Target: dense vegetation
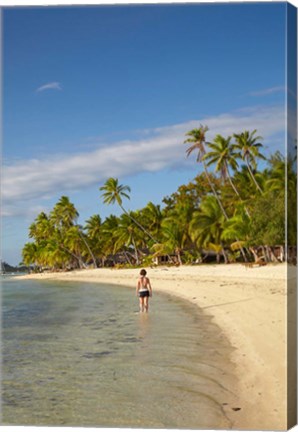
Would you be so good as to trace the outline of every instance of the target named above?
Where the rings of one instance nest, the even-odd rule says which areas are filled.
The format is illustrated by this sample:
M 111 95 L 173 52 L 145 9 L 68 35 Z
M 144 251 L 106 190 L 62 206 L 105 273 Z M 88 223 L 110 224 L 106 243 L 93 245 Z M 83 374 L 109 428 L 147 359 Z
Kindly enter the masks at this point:
M 7 262 L 0 260 L 0 272 L 1 274 L 20 273 L 25 273 L 29 271 L 28 267 L 24 266 L 12 266 L 7 263 Z
M 195 154 L 197 163 L 202 166 L 203 172 L 199 174 L 188 184 L 182 185 L 170 196 L 163 198 L 163 207 L 150 202 L 143 208 L 136 211 L 127 211 L 123 203 L 126 199 L 130 199 L 131 190 L 129 186 L 121 185 L 117 179 L 110 178 L 99 188 L 104 204 L 118 203 L 123 213 L 118 217 L 111 215 L 103 221 L 99 214 L 93 215 L 82 226 L 77 223 L 79 213 L 66 195 L 62 197 L 49 214 L 41 212 L 29 228 L 29 236 L 33 241 L 25 244 L 22 252 L 24 264 L 43 268 L 56 269 L 85 268 L 91 265 L 95 267 L 118 264 L 127 265 L 150 265 L 154 257 L 164 256 L 169 263 L 201 263 L 204 257 L 213 253 L 219 263 L 221 259 L 226 263 L 238 261 L 246 262 L 256 260 L 260 248 L 264 260 L 276 260 L 272 247 L 279 245 L 279 254 L 286 257 L 286 229 L 289 242 L 287 246 L 296 244 L 296 174 L 293 160 L 287 160 L 278 152 L 266 159 L 265 167 L 262 171 L 258 167 L 258 162 L 265 159 L 262 150 L 261 138 L 255 132 L 246 131 L 226 138 L 220 135 L 216 136 L 213 142 L 206 142 L 207 127 L 202 126 L 186 133 L 187 155 Z M 290 202 L 288 209 L 288 218 L 290 222 L 286 228 L 286 199 Z

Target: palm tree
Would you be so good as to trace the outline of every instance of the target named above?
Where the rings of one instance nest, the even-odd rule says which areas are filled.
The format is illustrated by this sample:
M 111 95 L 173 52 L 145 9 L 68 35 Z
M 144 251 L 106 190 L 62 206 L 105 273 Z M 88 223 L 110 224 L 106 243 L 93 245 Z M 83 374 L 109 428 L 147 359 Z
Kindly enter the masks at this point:
M 62 196 L 59 201 L 55 206 L 51 214 L 51 219 L 56 226 L 64 232 L 66 232 L 74 226 L 76 226 L 78 234 L 81 238 L 89 252 L 93 262 L 94 267 L 97 268 L 96 259 L 89 245 L 87 240 L 81 231 L 81 227 L 77 224 L 77 220 L 79 216 L 79 214 L 73 203 L 71 203 L 68 197 Z
M 22 250 L 22 260 L 24 264 L 28 266 L 33 265 L 31 264 L 37 265 L 37 246 L 35 243 L 29 242 L 25 244 Z
M 198 211 L 194 213 L 192 221 L 190 225 L 190 234 L 199 247 L 205 247 L 214 250 L 217 255 L 217 260 L 219 263 L 220 253 L 222 253 L 226 264 L 228 261 L 227 256 L 222 241 L 222 234 L 226 220 L 220 209 L 218 202 L 214 196 L 206 196 L 203 200 Z
M 204 169 L 204 171 L 211 189 L 226 219 L 228 219 L 226 212 L 216 191 L 213 185 L 208 172 L 204 158 L 206 152 L 205 148 L 206 140 L 206 133 L 208 130 L 207 126 L 200 125 L 200 128 L 191 130 L 185 135 L 190 137 L 183 142 L 186 143 L 193 143 L 186 151 L 188 157 L 193 151 L 197 151 L 197 159 L 196 157 L 197 162 L 202 162 Z
M 258 141 L 263 138 L 259 136 L 255 136 L 257 130 L 252 131 L 254 132 L 245 131 L 239 134 L 234 134 L 234 138 L 237 139 L 234 148 L 240 150 L 239 156 L 244 160 L 249 171 L 251 177 L 253 181 L 259 192 L 263 192 L 256 179 L 252 170 L 252 169 L 256 169 L 256 159 L 259 158 L 265 160 L 266 158 L 261 154 L 259 150 L 263 145 Z
M 284 223 L 286 226 L 286 237 L 285 242 L 289 246 L 295 245 L 297 236 L 297 176 L 293 166 L 293 159 L 289 158 L 286 159 L 278 152 L 272 156 L 269 161 L 272 167 L 270 171 L 270 174 L 266 181 L 264 190 L 266 195 L 271 198 L 272 202 L 274 202 L 274 206 L 277 208 L 279 200 L 281 200 L 285 203 L 284 212 Z M 288 260 L 288 248 L 285 248 L 286 258 Z
M 102 227 L 102 221 L 100 215 L 93 215 L 86 221 L 85 230 L 87 231 L 87 235 L 91 240 L 100 238 Z
M 75 225 L 78 218 L 79 214 L 74 205 L 70 201 L 68 197 L 62 196 L 52 211 L 50 216 L 55 225 L 65 228 L 69 228 Z
M 167 248 L 176 254 L 179 264 L 182 265 L 181 254 L 185 246 L 187 238 L 187 231 L 185 231 L 183 226 L 169 219 L 165 219 L 163 223 L 163 236 L 165 240 L 164 242 Z
M 78 233 L 86 247 L 92 260 L 94 268 L 98 268 L 96 258 L 90 246 L 87 236 L 84 234 L 82 226 L 77 224 L 77 225 L 74 226 L 78 229 Z
M 80 231 L 80 227 L 77 225 L 74 226 L 68 229 L 64 235 L 64 244 L 67 248 L 70 253 L 77 258 L 80 268 L 86 268 L 87 266 L 83 260 L 82 255 L 83 251 L 82 246 L 82 234 Z
M 131 213 L 127 212 L 127 211 L 123 206 L 122 202 L 122 198 L 130 199 L 130 198 L 127 192 L 130 192 L 131 190 L 129 186 L 125 186 L 118 183 L 118 179 L 114 178 L 109 178 L 102 187 L 99 188 L 100 191 L 105 191 L 102 195 L 105 204 L 113 204 L 116 202 L 124 213 L 130 217 L 133 221 L 152 241 L 157 242 L 152 235 L 133 217 Z
M 140 229 L 136 226 L 131 217 L 131 216 L 124 213 L 120 218 L 118 226 L 114 234 L 115 238 L 114 247 L 114 252 L 124 247 L 128 247 L 133 246 L 135 254 L 135 259 L 138 266 L 140 262 L 138 250 L 137 245 L 137 241 L 141 234 Z
M 155 238 L 159 238 L 161 229 L 161 225 L 163 218 L 163 214 L 161 210 L 160 205 L 155 205 L 154 203 L 150 202 L 140 211 L 141 220 L 142 218 L 143 223 L 146 227 L 152 234 Z
M 41 212 L 36 218 L 34 222 L 30 225 L 29 230 L 29 237 L 34 239 L 38 242 L 44 239 L 47 239 L 53 235 L 54 231 L 54 226 L 48 216 L 43 212 Z
M 272 167 L 269 175 L 265 182 L 265 192 L 271 191 L 275 191 L 278 193 L 284 193 L 287 189 L 288 193 L 292 188 L 296 192 L 296 177 L 293 171 L 292 166 L 292 161 L 285 159 L 283 155 L 277 152 L 269 159 L 269 162 Z
M 29 237 L 35 239 L 36 248 L 36 252 L 40 265 L 47 266 L 51 266 L 60 264 L 64 264 L 62 257 L 66 263 L 70 256 L 80 262 L 80 258 L 71 251 L 65 244 L 65 240 L 68 230 L 71 229 L 71 225 L 68 221 L 69 228 L 62 228 L 62 218 L 52 212 L 51 217 L 49 217 L 42 211 L 36 218 L 29 228 Z
M 81 254 L 80 250 L 78 254 L 77 254 L 72 250 L 68 247 L 68 242 L 67 240 L 69 236 L 68 231 L 76 227 L 73 227 L 68 230 L 61 231 L 61 229 L 55 228 L 53 235 L 48 239 L 48 243 L 56 246 L 56 252 L 59 256 L 64 257 L 64 260 L 60 259 L 62 267 L 65 267 L 66 264 L 70 264 L 74 265 L 76 261 L 80 267 L 84 267 L 81 262 L 82 260 L 80 254 Z
M 102 258 L 103 252 L 103 237 L 102 228 L 103 226 L 102 221 L 100 215 L 92 215 L 86 222 L 84 229 L 86 231 L 86 235 L 88 240 L 88 244 L 90 245 L 90 250 L 92 251 L 93 255 L 97 257 L 96 261 L 96 263 L 98 258 Z M 91 253 L 90 256 L 92 257 Z
M 174 208 L 170 211 L 169 211 L 167 216 L 162 224 L 162 228 L 172 225 L 176 225 L 183 234 L 181 241 L 184 245 L 188 246 L 191 245 L 192 241 L 189 234 L 189 226 L 193 217 L 194 207 L 192 202 L 191 197 L 184 197 L 183 202 L 182 200 L 178 200 Z
M 233 170 L 236 171 L 238 166 L 233 149 L 231 145 L 231 141 L 232 137 L 230 135 L 226 138 L 219 134 L 217 134 L 213 141 L 206 144 L 213 150 L 204 155 L 204 160 L 208 160 L 207 167 L 215 163 L 215 171 L 220 173 L 223 180 L 228 179 L 234 191 L 238 197 L 240 196 L 238 191 L 232 181 L 231 176 L 229 170 L 229 164 Z
M 216 191 L 211 181 L 206 165 L 205 161 L 206 157 L 206 152 L 205 148 L 206 140 L 205 135 L 208 130 L 208 126 L 203 126 L 201 125 L 199 129 L 194 129 L 186 134 L 191 137 L 184 142 L 187 143 L 192 142 L 193 144 L 187 151 L 188 157 L 193 150 L 198 150 L 197 162 L 202 162 L 207 179 L 209 184 L 221 210 L 226 220 L 228 220 L 228 216 Z M 243 256 L 245 260 L 246 260 L 244 251 L 241 250 Z
M 221 177 L 225 180 L 228 178 L 230 184 L 235 193 L 242 203 L 243 201 L 233 181 L 229 171 L 229 165 L 235 171 L 237 171 L 238 165 L 236 159 L 236 153 L 231 143 L 232 136 L 225 138 L 218 133 L 213 141 L 214 142 L 208 142 L 208 146 L 213 150 L 204 155 L 204 160 L 208 160 L 207 167 L 215 163 L 215 171 L 221 172 Z M 245 208 L 246 213 L 250 217 L 248 210 Z
M 256 199 L 259 195 L 258 191 L 254 188 L 252 189 L 251 185 L 252 187 L 253 182 L 246 165 L 242 165 L 240 170 L 236 171 L 234 175 L 233 179 L 235 183 L 236 183 L 239 190 L 241 190 L 241 196 L 246 203 L 248 203 L 252 200 Z
M 113 254 L 114 250 L 114 244 L 116 239 L 115 234 L 119 224 L 119 218 L 118 218 L 114 215 L 109 215 L 104 221 L 102 225 L 101 235 L 102 237 L 102 266 L 104 266 L 106 259 L 109 255 Z
M 251 234 L 251 221 L 244 210 L 240 211 L 227 221 L 226 222 L 222 234 L 222 239 L 230 242 L 230 246 L 232 250 L 241 250 L 246 247 L 249 246 L 249 242 L 251 237 L 250 232 Z M 237 238 L 236 242 L 233 240 Z
M 184 246 L 185 236 L 184 230 L 176 224 L 169 220 L 165 219 L 162 224 L 162 233 L 163 237 L 161 242 L 153 245 L 152 249 L 154 252 L 154 256 L 167 255 L 169 259 L 169 262 L 173 263 L 174 262 L 170 255 L 174 253 L 176 256 L 179 264 L 182 265 L 181 253 L 182 253 Z

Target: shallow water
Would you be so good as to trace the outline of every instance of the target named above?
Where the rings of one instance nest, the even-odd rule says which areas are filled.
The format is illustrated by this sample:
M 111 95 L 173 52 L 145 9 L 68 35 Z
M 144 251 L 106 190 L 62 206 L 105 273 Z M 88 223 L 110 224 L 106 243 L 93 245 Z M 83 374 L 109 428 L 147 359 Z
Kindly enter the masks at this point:
M 20 281 L 12 278 L 4 281 L 2 297 L 3 318 L 2 335 L 3 355 L 2 376 L 2 424 L 9 425 L 134 427 L 207 429 L 231 427 L 231 423 L 224 413 L 223 406 L 231 394 L 229 383 L 233 382 L 233 366 L 228 359 L 232 349 L 218 327 L 212 323 L 211 318 L 189 303 L 173 297 L 155 293 L 150 302 L 150 314 L 138 314 L 138 300 L 130 288 L 89 283 Z

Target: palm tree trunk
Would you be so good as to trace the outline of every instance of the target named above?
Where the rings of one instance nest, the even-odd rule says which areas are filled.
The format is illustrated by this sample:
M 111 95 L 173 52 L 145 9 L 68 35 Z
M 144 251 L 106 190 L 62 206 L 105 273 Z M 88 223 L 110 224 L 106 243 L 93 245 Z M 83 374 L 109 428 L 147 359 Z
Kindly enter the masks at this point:
M 264 193 L 263 192 L 256 180 L 254 175 L 252 171 L 246 156 L 245 160 L 249 173 L 252 179 L 260 193 Z
M 224 245 L 223 247 L 222 243 L 220 243 L 222 248 L 222 252 L 224 257 L 225 264 L 227 264 L 229 261 L 226 253 L 224 249 Z
M 285 260 L 285 255 L 284 248 L 282 245 L 280 248 L 280 258 L 281 262 L 284 262 Z
M 133 235 L 132 237 L 132 241 L 135 252 L 136 264 L 139 265 L 139 257 L 137 248 L 135 242 Z
M 257 259 L 258 261 L 258 256 L 255 250 L 254 251 L 254 247 L 249 247 L 249 249 L 252 254 L 256 263 Z
M 271 261 L 277 263 L 278 263 L 278 260 L 274 253 L 274 252 L 270 246 L 266 246 L 267 250 L 268 250 L 268 254 L 270 258 Z
M 206 176 L 210 187 L 211 187 L 213 194 L 217 200 L 223 214 L 228 221 L 228 217 L 223 206 L 219 197 L 212 183 L 207 169 L 206 166 L 205 162 L 203 160 L 203 165 L 205 173 Z
M 126 259 L 129 264 L 132 265 L 131 261 L 126 251 L 124 250 L 123 252 Z
M 97 268 L 96 258 L 95 257 L 91 249 L 90 249 L 89 245 L 87 241 L 81 233 L 79 229 L 78 230 L 79 236 L 80 236 L 88 250 L 91 256 L 94 266 L 94 268 Z
M 150 239 L 154 241 L 154 243 L 158 243 L 158 242 L 143 226 L 134 218 L 129 214 L 121 204 L 119 204 L 123 212 L 141 229 Z M 169 259 L 169 262 L 173 262 L 172 258 L 168 255 L 167 255 Z
M 179 248 L 177 248 L 176 252 L 179 265 L 180 265 L 184 264 L 182 262 L 181 256 L 181 252 Z
M 241 202 L 243 202 L 243 201 L 235 185 L 234 184 L 230 175 L 228 166 L 226 163 L 226 167 L 229 181 L 236 195 L 237 195 Z M 248 217 L 251 218 L 251 217 L 248 210 L 247 209 L 245 205 L 244 207 L 245 211 Z
M 156 243 L 157 243 L 157 240 L 153 238 L 151 234 L 134 218 L 128 213 L 122 205 L 120 205 L 121 208 L 124 213 L 140 228 L 144 233 L 148 235 L 148 237 Z
M 210 179 L 209 174 L 207 170 L 205 162 L 203 162 L 203 164 L 206 176 L 209 184 L 215 197 L 216 198 L 224 216 L 226 219 L 227 221 L 228 219 L 228 217 L 223 206 L 219 197 L 216 191 L 215 190 L 213 185 Z M 240 247 L 241 253 L 245 262 L 247 262 L 247 259 L 244 251 L 242 247 Z M 226 264 L 228 262 L 227 257 L 224 255 Z M 240 241 L 237 239 L 236 237 L 236 241 Z M 237 192 L 238 196 L 240 195 Z M 225 252 L 223 252 L 224 253 L 225 255 Z
M 58 247 L 65 251 L 78 261 L 80 268 L 87 268 L 86 264 L 83 262 L 82 258 L 78 256 L 72 252 L 62 244 L 60 243 L 56 243 Z

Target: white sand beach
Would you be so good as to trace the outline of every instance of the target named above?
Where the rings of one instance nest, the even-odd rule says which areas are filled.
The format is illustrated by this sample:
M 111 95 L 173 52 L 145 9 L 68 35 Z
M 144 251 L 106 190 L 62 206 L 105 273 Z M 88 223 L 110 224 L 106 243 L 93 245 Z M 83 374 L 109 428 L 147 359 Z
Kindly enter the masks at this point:
M 197 305 L 210 315 L 229 339 L 234 348 L 231 360 L 235 366 L 235 372 L 238 379 L 237 396 L 224 410 L 233 422 L 233 429 L 260 430 L 279 430 L 287 428 L 287 312 L 287 295 L 294 295 L 295 288 L 294 283 L 288 294 L 286 285 L 287 269 L 286 264 L 269 265 L 262 267 L 248 268 L 240 264 L 232 265 L 211 265 L 146 268 L 154 289 L 150 307 L 154 307 L 154 301 L 158 301 L 158 292 L 162 291 L 183 298 Z M 96 269 L 59 273 L 47 273 L 24 276 L 24 278 L 53 279 L 74 281 L 103 282 L 134 287 L 139 273 L 138 269 Z M 292 267 L 293 279 L 294 280 L 296 268 Z M 241 409 L 232 410 L 236 407 Z

